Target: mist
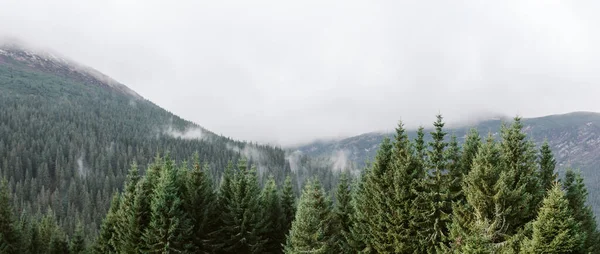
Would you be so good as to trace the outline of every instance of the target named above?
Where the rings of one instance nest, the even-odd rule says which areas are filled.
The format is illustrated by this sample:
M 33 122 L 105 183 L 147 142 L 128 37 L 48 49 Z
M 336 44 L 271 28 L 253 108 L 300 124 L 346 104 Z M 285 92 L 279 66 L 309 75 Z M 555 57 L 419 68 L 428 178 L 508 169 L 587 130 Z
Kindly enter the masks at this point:
M 98 0 L 82 1 L 0 0 L 0 36 L 16 38 L 41 48 L 46 48 L 100 71 L 162 107 L 217 133 L 234 138 L 287 146 L 312 140 L 343 137 L 367 132 L 392 130 L 400 119 L 410 128 L 420 125 L 430 126 L 437 113 L 442 113 L 450 126 L 498 116 L 519 116 L 530 117 L 579 111 L 600 111 L 596 98 L 599 93 L 600 34 L 595 31 L 600 25 L 597 15 L 600 5 L 597 1 L 504 1 L 492 2 L 470 1 L 303 1 L 294 3 L 268 0 L 254 1 L 136 1 Z M 202 138 L 202 132 L 174 132 L 169 135 L 185 138 Z

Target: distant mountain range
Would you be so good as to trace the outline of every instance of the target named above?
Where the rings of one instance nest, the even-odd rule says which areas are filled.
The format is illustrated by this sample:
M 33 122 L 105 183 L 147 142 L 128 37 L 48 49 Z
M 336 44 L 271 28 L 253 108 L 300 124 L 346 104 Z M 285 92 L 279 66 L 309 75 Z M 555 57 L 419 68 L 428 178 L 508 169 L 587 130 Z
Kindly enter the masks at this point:
M 571 112 L 573 113 L 523 119 L 524 131 L 539 146 L 546 138 L 551 146 L 557 161 L 558 172 L 562 173 L 568 167 L 581 170 L 590 193 L 589 202 L 595 209 L 596 214 L 600 214 L 600 161 L 600 113 L 588 112 Z M 364 167 L 366 161 L 374 158 L 380 143 L 385 136 L 393 138 L 393 133 L 382 133 L 372 132 L 339 140 L 325 141 L 320 141 L 292 148 L 300 153 L 315 157 L 324 157 L 345 158 L 360 168 Z M 502 123 L 510 123 L 512 118 L 483 121 L 479 123 L 456 128 L 447 128 L 448 136 L 455 134 L 461 143 L 470 129 L 475 127 L 483 137 L 490 133 L 499 138 L 499 133 Z M 415 138 L 417 130 L 412 130 L 408 133 L 410 138 Z M 429 138 L 429 126 L 424 126 L 426 130 L 426 138 Z

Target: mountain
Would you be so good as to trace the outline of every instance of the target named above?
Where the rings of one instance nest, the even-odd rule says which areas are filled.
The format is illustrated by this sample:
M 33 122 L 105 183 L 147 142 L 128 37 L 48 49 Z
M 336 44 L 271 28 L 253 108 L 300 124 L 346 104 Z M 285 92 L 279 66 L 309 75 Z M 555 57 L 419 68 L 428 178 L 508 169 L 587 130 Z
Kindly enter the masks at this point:
M 594 207 L 596 214 L 600 215 L 600 185 L 596 183 L 600 180 L 600 113 L 588 112 L 571 112 L 573 113 L 523 119 L 524 131 L 538 146 L 547 138 L 557 161 L 557 166 L 559 173 L 563 173 L 565 169 L 569 167 L 581 170 L 590 194 L 588 202 Z M 351 162 L 356 164 L 360 168 L 364 167 L 366 161 L 373 160 L 380 143 L 384 137 L 393 137 L 393 132 L 383 133 L 372 132 L 339 140 L 327 141 L 320 141 L 292 148 L 298 153 L 314 157 L 337 157 L 341 154 Z M 482 137 L 490 133 L 499 138 L 500 127 L 504 123 L 510 124 L 511 119 L 495 119 L 480 122 L 476 124 L 446 129 L 448 133 L 456 135 L 460 143 L 464 140 L 467 133 L 471 128 L 476 128 Z M 412 130 L 408 133 L 410 138 L 415 138 L 417 130 Z M 426 138 L 429 138 L 430 127 L 424 126 L 426 131 Z
M 230 161 L 235 164 L 243 157 L 248 158 L 248 164 L 256 166 L 262 181 L 272 174 L 279 185 L 290 174 L 299 187 L 307 176 L 318 175 L 323 179 L 331 179 L 323 185 L 330 189 L 335 179 L 334 174 L 330 169 L 332 163 L 325 160 L 313 160 L 307 156 L 291 155 L 281 148 L 239 141 L 216 134 L 196 124 L 181 118 L 149 101 L 119 82 L 93 69 L 56 55 L 18 45 L 0 45 L 0 175 L 9 181 L 16 210 L 20 213 L 41 216 L 50 208 L 62 227 L 71 235 L 79 219 L 86 225 L 86 236 L 93 239 L 108 208 L 114 191 L 121 189 L 130 165 L 135 161 L 142 170 L 159 155 L 171 157 L 180 163 L 192 159 L 196 152 L 201 163 L 209 165 L 215 184 Z

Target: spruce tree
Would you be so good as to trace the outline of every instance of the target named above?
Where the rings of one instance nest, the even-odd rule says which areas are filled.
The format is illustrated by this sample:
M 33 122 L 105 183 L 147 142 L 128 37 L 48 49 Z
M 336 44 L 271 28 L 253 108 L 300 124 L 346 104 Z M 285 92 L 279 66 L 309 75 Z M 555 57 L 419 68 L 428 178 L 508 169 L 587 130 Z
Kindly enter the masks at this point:
M 96 240 L 94 247 L 94 253 L 117 253 L 117 246 L 115 236 L 115 226 L 117 219 L 117 212 L 119 208 L 119 192 L 115 191 L 111 202 L 109 211 L 103 220 L 98 238 Z
M 77 254 L 84 253 L 86 249 L 85 240 L 84 230 L 84 226 L 82 222 L 78 221 L 75 232 L 74 233 L 70 240 L 69 247 L 69 252 L 72 254 Z
M 502 126 L 501 157 L 503 171 L 501 177 L 501 184 L 497 187 L 502 194 L 504 199 L 500 201 L 504 206 L 501 210 L 505 211 L 504 217 L 508 226 L 507 233 L 511 234 L 515 233 L 524 225 L 535 218 L 536 211 L 545 193 L 541 187 L 537 172 L 536 157 L 536 153 L 533 142 L 526 139 L 526 134 L 522 131 L 523 127 L 520 117 L 515 117 L 514 121 L 510 127 Z
M 385 194 L 383 198 L 386 203 L 386 207 L 391 211 L 384 215 L 388 225 L 383 225 L 387 228 L 386 237 L 392 241 L 393 251 L 403 253 L 415 251 L 417 245 L 414 236 L 419 230 L 416 224 L 412 223 L 413 219 L 411 213 L 413 202 L 417 197 L 417 191 L 424 176 L 422 156 L 417 154 L 424 152 L 423 150 L 414 151 L 401 122 L 396 129 L 396 134 L 392 159 L 391 181 L 392 179 L 390 194 Z M 416 149 L 425 149 L 421 147 L 423 135 L 421 127 L 417 140 Z
M 352 253 L 352 248 L 348 240 L 352 241 L 350 231 L 352 221 L 350 220 L 353 213 L 353 208 L 351 202 L 351 198 L 350 181 L 347 172 L 343 172 L 340 177 L 340 179 L 336 189 L 335 196 L 336 200 L 333 212 L 333 223 L 335 223 L 333 238 L 333 244 L 332 248 L 334 248 L 333 252 L 338 253 Z
M 581 253 L 583 249 L 584 233 L 582 233 L 578 222 L 574 218 L 564 191 L 561 188 L 560 184 L 556 183 L 549 192 L 545 199 L 536 219 L 533 223 L 533 234 L 531 238 L 525 240 L 522 245 L 521 249 L 523 253 Z
M 585 234 L 584 249 L 584 253 L 598 253 L 600 250 L 600 235 L 597 229 L 596 219 L 590 206 L 586 204 L 588 193 L 580 173 L 568 168 L 565 174 L 564 187 L 569 205 L 575 220 L 580 223 L 581 228 L 581 232 Z
M 501 172 L 498 166 L 500 163 L 500 153 L 498 145 L 490 134 L 484 144 L 479 148 L 476 156 L 473 161 L 471 171 L 465 176 L 462 187 L 465 198 L 465 202 L 461 204 L 454 204 L 453 209 L 452 224 L 450 227 L 450 249 L 455 252 L 461 252 L 464 248 L 465 239 L 472 239 L 481 240 L 477 234 L 481 234 L 484 228 L 486 232 L 485 239 L 496 243 L 503 240 L 497 238 L 504 232 L 501 226 L 502 217 L 498 217 L 496 194 L 497 193 L 495 188 L 499 180 Z
M 284 239 L 281 234 L 283 218 L 283 213 L 277 187 L 273 176 L 270 175 L 264 187 L 260 196 L 260 202 L 262 209 L 262 218 L 264 221 L 264 230 L 260 233 L 265 241 L 263 253 L 282 253 L 282 244 L 284 243 Z
M 463 168 L 461 164 L 461 149 L 458 143 L 456 135 L 452 135 L 446 153 L 447 166 L 449 181 L 449 189 L 450 197 L 452 202 L 464 202 L 464 195 L 462 192 L 462 183 L 464 175 Z
M 212 182 L 209 171 L 208 164 L 201 168 L 199 160 L 195 158 L 194 166 L 192 170 L 188 172 L 188 177 L 186 177 L 187 192 L 184 204 L 186 213 L 189 215 L 192 227 L 192 237 L 193 251 L 197 253 L 200 252 L 208 252 L 211 250 L 210 246 L 214 243 L 213 234 L 216 230 L 216 222 L 215 218 L 218 218 L 217 203 L 217 198 L 213 188 Z
M 226 253 L 261 253 L 264 249 L 265 240 L 261 235 L 264 229 L 264 221 L 261 217 L 260 196 L 260 190 L 256 174 L 256 167 L 247 168 L 247 161 L 244 159 L 238 163 L 238 169 L 230 183 L 223 183 L 224 187 L 222 195 L 223 195 L 222 211 L 221 227 L 220 231 L 221 239 L 219 249 Z
M 281 196 L 282 212 L 283 215 L 281 232 L 280 233 L 280 238 L 285 239 L 289 231 L 296 212 L 295 197 L 291 180 L 291 178 L 288 174 L 285 179 Z
M 546 139 L 541 147 L 540 151 L 539 160 L 539 173 L 538 171 L 540 182 L 540 186 L 543 188 L 544 192 L 550 190 L 553 184 L 557 179 L 558 177 L 555 171 L 556 163 L 548 142 Z
M 183 209 L 182 198 L 178 194 L 179 189 L 177 177 L 179 173 L 171 160 L 167 158 L 153 193 L 151 203 L 151 221 L 144 235 L 146 246 L 148 253 L 172 253 L 185 252 L 191 248 L 188 238 L 191 232 L 191 225 L 188 217 Z
M 356 206 L 353 231 L 354 238 L 362 240 L 364 247 L 361 251 L 368 252 L 393 252 L 395 248 L 393 240 L 387 236 L 387 229 L 389 228 L 388 213 L 391 211 L 387 208 L 388 203 L 386 199 L 391 190 L 391 181 L 393 176 L 391 168 L 392 158 L 392 145 L 386 136 L 381 144 L 376 156 L 374 163 L 365 171 L 356 194 L 355 202 Z
M 12 209 L 12 204 L 10 200 L 10 195 L 8 187 L 8 182 L 3 178 L 0 182 L 0 253 L 17 253 L 20 248 L 20 239 L 18 230 L 16 222 L 13 213 Z
M 431 132 L 432 140 L 429 144 L 430 150 L 427 151 L 428 160 L 427 161 L 428 171 L 425 177 L 422 181 L 422 190 L 417 198 L 421 208 L 424 208 L 416 215 L 421 217 L 416 219 L 421 223 L 421 229 L 418 233 L 418 239 L 422 248 L 420 252 L 432 253 L 439 252 L 446 247 L 448 240 L 448 229 L 451 211 L 450 178 L 446 171 L 448 163 L 445 151 L 448 144 L 444 139 L 446 132 L 443 131 L 444 123 L 441 115 L 437 115 L 434 124 L 435 130 Z
M 315 179 L 307 182 L 299 201 L 298 208 L 289 236 L 287 240 L 284 252 L 289 254 L 302 253 L 331 253 L 331 245 L 332 243 L 330 223 L 331 217 L 331 202 L 321 187 L 319 181 Z
M 141 236 L 140 234 L 141 230 L 139 227 L 137 218 L 138 212 L 135 208 L 136 187 L 140 179 L 139 171 L 136 163 L 133 163 L 128 173 L 123 192 L 120 198 L 119 210 L 116 212 L 115 233 L 115 241 L 117 245 L 117 251 L 125 253 L 135 253 L 139 252 L 139 246 L 141 246 Z
M 472 168 L 473 160 L 477 156 L 479 148 L 481 144 L 481 139 L 477 129 L 473 128 L 468 132 L 465 142 L 462 147 L 462 151 L 460 164 L 462 169 L 462 174 L 467 175 Z

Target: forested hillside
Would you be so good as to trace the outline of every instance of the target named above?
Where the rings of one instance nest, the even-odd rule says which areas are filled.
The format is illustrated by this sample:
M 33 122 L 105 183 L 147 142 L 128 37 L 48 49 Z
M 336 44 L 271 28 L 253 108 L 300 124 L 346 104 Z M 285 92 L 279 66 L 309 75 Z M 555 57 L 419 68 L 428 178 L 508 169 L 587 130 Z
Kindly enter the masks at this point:
M 600 181 L 600 131 L 600 113 L 584 112 L 575 112 L 570 114 L 554 115 L 536 118 L 526 118 L 522 120 L 524 133 L 538 146 L 547 140 L 556 158 L 559 175 L 564 175 L 567 168 L 580 169 L 591 194 L 588 199 L 596 214 L 600 216 L 600 185 L 596 184 Z M 330 157 L 337 154 L 341 154 L 361 168 L 367 161 L 374 159 L 378 148 L 382 140 L 386 137 L 391 138 L 394 133 L 369 133 L 336 141 L 317 142 L 294 148 L 299 153 L 314 157 Z M 480 133 L 485 134 L 490 133 L 495 137 L 499 137 L 502 124 L 510 124 L 512 119 L 487 120 L 471 126 L 449 128 L 447 132 L 456 135 L 459 143 L 464 143 L 470 129 L 474 128 Z M 406 134 L 411 138 L 417 137 L 417 130 L 409 129 Z M 428 132 L 432 131 L 431 127 L 425 126 L 424 131 Z M 426 136 L 425 140 L 430 140 L 430 136 Z
M 35 228 L 13 218 L 5 181 L 0 187 L 0 248 L 6 252 L 79 253 L 85 251 L 96 253 L 599 253 L 600 236 L 591 207 L 585 203 L 588 193 L 580 173 L 569 169 L 561 179 L 556 172 L 556 162 L 547 142 L 538 147 L 526 137 L 519 117 L 509 126 L 502 126 L 499 137 L 481 135 L 475 130 L 470 131 L 464 144 L 460 145 L 455 137 L 445 132 L 443 119 L 439 115 L 429 136 L 422 130 L 411 140 L 400 122 L 392 140 L 384 138 L 373 162 L 357 178 L 343 173 L 336 189 L 329 191 L 324 190 L 318 177 L 311 177 L 305 184 L 300 198 L 296 201 L 290 177 L 280 184 L 271 176 L 261 189 L 256 167 L 248 167 L 245 160 L 228 164 L 220 181 L 213 184 L 210 167 L 202 164 L 197 156 L 188 163 L 176 163 L 168 156 L 155 158 L 143 174 L 135 164 L 130 167 L 123 190 L 113 195 L 108 214 L 103 220 L 99 236 L 92 242 L 86 243 L 80 229 L 68 238 L 55 232 L 48 234 L 48 228 L 55 228 L 49 214 Z
M 335 181 L 335 175 L 330 169 L 332 164 L 327 160 L 312 160 L 308 157 L 287 155 L 282 148 L 236 141 L 217 135 L 195 124 L 180 118 L 143 98 L 123 85 L 91 69 L 60 58 L 11 46 L 0 49 L 0 176 L 7 179 L 12 201 L 18 216 L 22 214 L 36 218 L 51 214 L 68 235 L 73 235 L 80 221 L 87 240 L 94 238 L 110 205 L 111 199 L 116 190 L 121 190 L 130 165 L 136 162 L 143 173 L 150 161 L 158 154 L 169 154 L 170 158 L 178 162 L 190 160 L 196 152 L 199 160 L 210 168 L 214 183 L 219 180 L 229 162 L 236 163 L 242 157 L 246 157 L 249 165 L 256 165 L 260 185 L 271 175 L 280 183 L 287 175 L 292 177 L 295 192 L 308 175 L 318 175 L 332 186 Z

